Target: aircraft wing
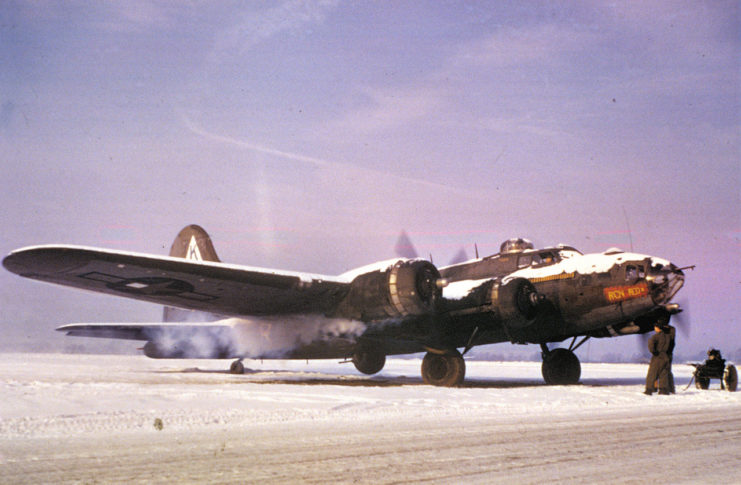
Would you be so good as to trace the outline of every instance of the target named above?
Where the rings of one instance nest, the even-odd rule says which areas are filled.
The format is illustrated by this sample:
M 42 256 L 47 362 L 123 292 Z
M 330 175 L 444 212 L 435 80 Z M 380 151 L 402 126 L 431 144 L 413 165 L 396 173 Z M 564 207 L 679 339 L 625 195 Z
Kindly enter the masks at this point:
M 62 245 L 29 247 L 12 252 L 2 262 L 8 270 L 21 276 L 52 283 L 170 306 L 232 316 L 270 315 L 300 313 L 326 313 L 348 292 L 349 283 L 337 277 L 289 272 L 243 266 L 84 247 Z

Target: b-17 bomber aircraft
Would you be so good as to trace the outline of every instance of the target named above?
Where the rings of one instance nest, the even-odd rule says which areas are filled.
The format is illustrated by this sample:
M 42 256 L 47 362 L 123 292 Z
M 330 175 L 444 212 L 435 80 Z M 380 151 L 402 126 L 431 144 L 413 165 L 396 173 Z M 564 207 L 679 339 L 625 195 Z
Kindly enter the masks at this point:
M 104 323 L 68 324 L 57 329 L 70 335 L 145 341 L 144 354 L 153 358 L 235 358 L 230 371 L 242 374 L 244 358 L 320 359 L 335 358 L 351 360 L 360 372 L 373 375 L 383 368 L 387 356 L 425 352 L 420 372 L 425 383 L 441 386 L 458 386 L 465 377 L 464 355 L 475 346 L 503 342 L 541 345 L 543 359 L 542 372 L 547 384 L 577 384 L 581 374 L 580 363 L 573 351 L 589 339 L 647 333 L 657 324 L 664 325 L 682 308 L 671 300 L 684 284 L 684 270 L 664 259 L 612 249 L 600 254 L 585 254 L 565 245 L 536 250 L 530 242 L 521 238 L 505 241 L 497 254 L 439 268 L 427 260 L 402 258 L 372 264 L 338 276 L 299 273 L 221 263 L 206 231 L 193 224 L 179 232 L 168 257 L 70 245 L 49 245 L 24 248 L 12 252 L 2 261 L 7 270 L 27 278 L 166 305 L 163 322 L 143 324 Z M 548 344 L 562 342 L 571 338 L 570 347 L 550 349 Z

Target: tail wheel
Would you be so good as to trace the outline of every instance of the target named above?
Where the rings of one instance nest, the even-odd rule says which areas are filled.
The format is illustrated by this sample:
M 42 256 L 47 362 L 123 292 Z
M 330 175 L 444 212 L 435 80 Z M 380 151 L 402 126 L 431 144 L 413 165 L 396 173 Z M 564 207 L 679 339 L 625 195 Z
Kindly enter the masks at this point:
M 544 355 L 542 366 L 542 374 L 546 384 L 553 385 L 569 385 L 578 383 L 581 372 L 580 362 L 573 352 L 564 348 L 557 348 Z
M 371 375 L 381 371 L 385 365 L 386 357 L 383 353 L 372 351 L 359 351 L 353 354 L 352 361 L 358 371 L 367 375 Z
M 231 364 L 229 372 L 232 374 L 244 374 L 245 370 L 244 366 L 241 360 L 236 360 Z
M 445 354 L 439 354 L 430 352 L 425 355 L 422 364 L 422 378 L 425 383 L 431 385 L 447 387 L 452 387 L 460 385 L 464 381 L 465 375 L 465 362 L 461 354 L 456 350 Z
M 724 380 L 727 390 L 734 393 L 737 389 L 738 379 L 737 371 L 734 365 L 728 365 L 725 370 L 724 376 Z

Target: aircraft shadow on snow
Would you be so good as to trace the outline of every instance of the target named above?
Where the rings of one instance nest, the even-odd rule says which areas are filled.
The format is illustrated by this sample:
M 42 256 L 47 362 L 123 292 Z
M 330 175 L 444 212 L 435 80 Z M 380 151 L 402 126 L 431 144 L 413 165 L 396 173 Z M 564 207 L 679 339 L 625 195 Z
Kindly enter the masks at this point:
M 394 377 L 377 376 L 373 377 L 365 377 L 330 374 L 319 375 L 315 372 L 306 372 L 307 376 L 300 376 L 304 371 L 280 370 L 257 370 L 246 368 L 244 374 L 233 377 L 246 384 L 278 384 L 300 386 L 323 385 L 329 385 L 349 387 L 386 387 L 419 386 L 426 385 L 421 377 L 398 376 Z M 548 385 L 543 382 L 532 380 L 492 379 L 470 378 L 458 386 L 459 388 L 498 389 L 534 387 L 544 387 Z M 645 384 L 645 379 L 641 377 L 617 377 L 613 378 L 591 378 L 583 379 L 576 385 L 590 387 L 601 387 L 639 385 Z M 209 374 L 229 374 L 229 370 L 211 369 L 203 369 L 196 367 L 179 370 L 154 371 L 161 374 L 184 373 Z M 250 376 L 256 376 L 270 374 L 277 376 L 272 379 L 254 379 Z M 677 386 L 682 384 L 681 380 L 677 379 Z

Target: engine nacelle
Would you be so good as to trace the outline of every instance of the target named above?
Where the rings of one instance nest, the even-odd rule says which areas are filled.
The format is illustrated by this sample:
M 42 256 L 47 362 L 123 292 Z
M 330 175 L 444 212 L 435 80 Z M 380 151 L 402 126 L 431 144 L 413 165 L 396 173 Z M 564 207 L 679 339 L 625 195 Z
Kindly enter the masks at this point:
M 422 260 L 400 260 L 383 271 L 374 271 L 357 276 L 352 282 L 348 293 L 336 310 L 335 316 L 367 321 L 401 317 L 411 315 L 421 315 L 433 311 L 442 291 L 438 283 L 441 274 L 432 263 Z
M 523 328 L 534 323 L 539 312 L 539 308 L 546 298 L 538 293 L 531 282 L 523 278 L 516 278 L 503 284 L 498 280 L 493 281 L 490 294 L 492 308 L 506 327 L 514 328 Z

